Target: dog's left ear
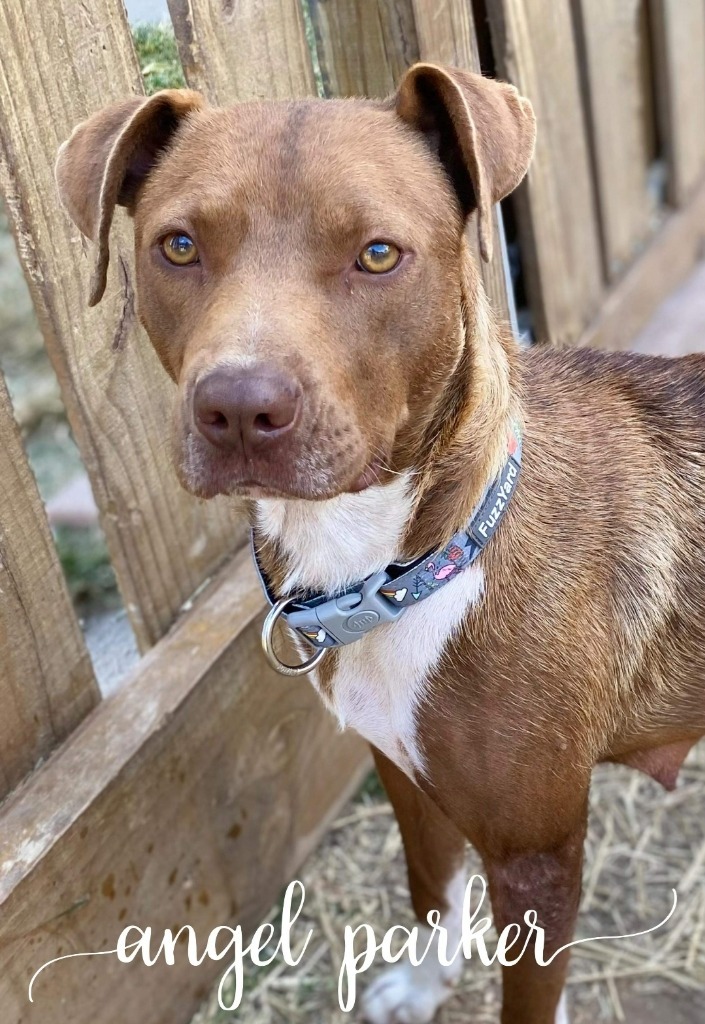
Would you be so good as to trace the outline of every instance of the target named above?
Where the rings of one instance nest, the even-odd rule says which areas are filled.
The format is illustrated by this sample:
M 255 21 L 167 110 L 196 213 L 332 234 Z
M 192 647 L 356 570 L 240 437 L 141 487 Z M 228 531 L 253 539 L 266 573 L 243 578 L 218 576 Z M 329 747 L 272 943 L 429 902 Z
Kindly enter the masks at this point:
M 521 96 L 513 86 L 469 72 L 428 63 L 420 63 L 410 68 L 402 80 L 395 98 L 396 111 L 402 119 L 426 135 L 449 173 L 466 215 L 478 208 L 480 251 L 485 262 L 491 259 L 491 206 L 514 190 L 526 173 L 533 153 L 536 132 L 535 117 L 530 102 Z

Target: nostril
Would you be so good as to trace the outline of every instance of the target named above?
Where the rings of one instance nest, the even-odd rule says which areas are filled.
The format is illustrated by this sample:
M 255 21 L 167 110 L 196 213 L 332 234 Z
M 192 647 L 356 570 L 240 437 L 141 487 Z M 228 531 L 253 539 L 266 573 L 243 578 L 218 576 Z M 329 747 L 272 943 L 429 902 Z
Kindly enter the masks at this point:
M 227 417 L 221 411 L 215 410 L 200 410 L 198 416 L 199 420 L 205 425 L 213 427 L 217 429 L 224 430 L 228 428 L 229 424 Z
M 269 413 L 258 413 L 254 419 L 254 425 L 256 429 L 262 432 L 268 432 L 276 430 L 283 426 L 288 425 L 285 423 L 278 424 Z

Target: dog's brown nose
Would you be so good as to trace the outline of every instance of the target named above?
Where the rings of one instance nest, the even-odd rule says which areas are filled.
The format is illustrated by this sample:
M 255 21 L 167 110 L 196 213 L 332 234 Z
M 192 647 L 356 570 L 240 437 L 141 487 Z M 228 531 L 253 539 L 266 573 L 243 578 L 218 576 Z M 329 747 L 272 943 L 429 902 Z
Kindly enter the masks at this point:
M 297 381 L 276 368 L 260 366 L 247 369 L 217 369 L 204 376 L 196 386 L 193 399 L 194 420 L 199 431 L 206 439 L 219 448 L 251 450 L 278 439 L 292 428 L 297 420 L 301 403 L 301 388 Z

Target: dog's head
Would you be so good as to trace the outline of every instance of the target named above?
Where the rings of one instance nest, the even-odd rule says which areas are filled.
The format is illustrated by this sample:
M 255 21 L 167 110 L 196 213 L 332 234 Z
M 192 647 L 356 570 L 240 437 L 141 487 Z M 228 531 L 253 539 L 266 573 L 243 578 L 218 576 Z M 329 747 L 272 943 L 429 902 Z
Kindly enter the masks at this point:
M 360 489 L 406 467 L 450 376 L 458 365 L 463 347 L 463 229 L 469 213 L 478 210 L 483 257 L 490 258 L 490 206 L 511 191 L 525 174 L 534 144 L 534 120 L 530 105 L 511 87 L 468 73 L 420 63 L 406 74 L 396 95 L 387 101 L 357 100 L 246 104 L 229 109 L 208 108 L 196 92 L 169 90 L 148 99 L 133 98 L 103 110 L 78 127 L 60 152 L 56 174 L 64 204 L 81 231 L 98 244 L 91 302 L 98 302 L 105 288 L 109 233 L 115 205 L 125 205 L 134 217 L 139 316 L 165 368 L 179 386 L 172 436 L 179 478 L 187 489 L 206 498 L 219 493 L 320 498 Z

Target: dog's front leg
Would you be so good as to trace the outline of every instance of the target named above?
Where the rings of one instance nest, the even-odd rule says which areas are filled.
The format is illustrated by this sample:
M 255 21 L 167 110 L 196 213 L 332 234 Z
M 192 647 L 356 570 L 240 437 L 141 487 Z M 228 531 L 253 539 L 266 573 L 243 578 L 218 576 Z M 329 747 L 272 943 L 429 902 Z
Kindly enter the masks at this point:
M 448 930 L 448 950 L 450 954 L 457 948 L 461 936 L 463 899 L 465 886 L 465 859 L 466 843 L 462 834 L 430 798 L 414 785 L 407 776 L 382 754 L 373 748 L 377 769 L 394 808 L 402 836 L 406 856 L 412 905 L 419 920 L 422 933 L 419 949 L 423 949 L 431 932 L 426 923 L 428 911 L 439 910 L 443 927 Z M 433 1020 L 437 1009 L 451 995 L 464 961 L 460 955 L 450 967 L 439 962 L 436 948 L 433 944 L 423 962 L 415 967 L 407 960 L 384 970 L 366 992 L 363 1001 L 364 1018 L 372 1024 L 425 1024 Z
M 538 964 L 533 937 L 517 965 L 503 967 L 503 995 L 502 1024 L 567 1024 L 568 1018 L 563 992 L 569 956 L 567 951 L 551 958 L 556 951 L 571 942 L 579 905 L 585 829 L 582 825 L 559 844 L 546 851 L 513 855 L 491 856 L 485 850 L 484 859 L 492 903 L 494 922 L 499 933 L 510 925 L 522 924 L 526 912 L 536 911 L 538 925 L 545 931 L 545 947 L 542 959 L 551 963 Z M 521 950 L 529 936 L 529 928 L 524 927 L 521 936 L 507 956 L 510 961 L 515 957 L 514 950 Z

